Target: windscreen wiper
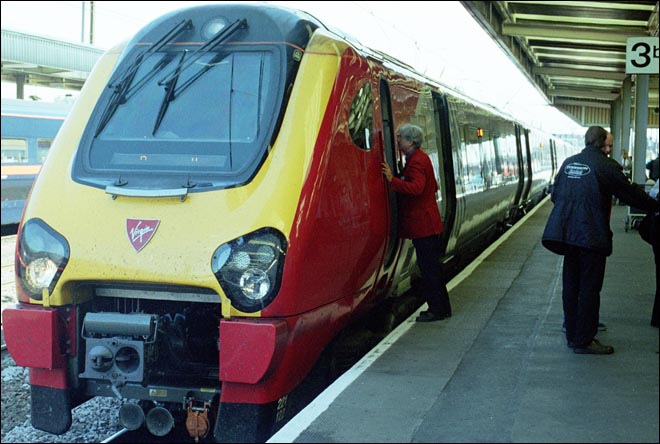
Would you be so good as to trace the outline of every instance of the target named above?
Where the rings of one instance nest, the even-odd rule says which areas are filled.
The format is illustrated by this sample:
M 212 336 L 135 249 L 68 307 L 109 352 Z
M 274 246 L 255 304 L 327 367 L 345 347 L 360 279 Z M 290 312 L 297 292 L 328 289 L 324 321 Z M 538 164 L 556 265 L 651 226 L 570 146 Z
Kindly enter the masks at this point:
M 107 124 L 115 112 L 119 105 L 123 104 L 131 97 L 146 83 L 145 77 L 152 78 L 159 69 L 152 69 L 149 74 L 142 79 L 132 88 L 128 88 L 132 83 L 135 76 L 139 68 L 146 59 L 176 38 L 179 34 L 192 28 L 192 20 L 188 19 L 182 21 L 176 25 L 157 42 L 137 56 L 136 61 L 124 70 L 121 74 L 117 76 L 118 80 L 107 85 L 114 89 L 112 98 L 104 110 L 94 137 L 97 137 Z M 162 63 L 157 67 L 163 67 Z M 128 96 L 129 92 L 133 94 Z
M 176 97 L 181 94 L 189 87 L 199 78 L 203 76 L 206 72 L 212 68 L 217 65 L 229 55 L 228 53 L 218 53 L 212 60 L 207 63 L 193 76 L 189 78 L 186 82 L 176 88 L 175 93 Z
M 184 50 L 181 55 L 180 59 L 175 70 L 174 76 L 166 83 L 165 88 L 165 95 L 161 104 L 157 118 L 154 127 L 152 134 L 154 137 L 158 129 L 169 106 L 170 102 L 174 100 L 175 94 L 174 94 L 177 82 L 182 69 L 183 62 L 187 53 L 187 50 Z
M 247 19 L 240 19 L 235 21 L 230 25 L 224 28 L 217 33 L 203 45 L 190 55 L 189 59 L 185 65 L 181 69 L 177 68 L 174 72 L 160 80 L 158 84 L 162 86 L 171 81 L 173 77 L 178 76 L 184 71 L 194 64 L 199 58 L 226 40 L 239 29 L 243 29 L 247 28 Z M 180 90 L 187 87 L 189 83 L 195 79 L 195 80 L 200 76 L 194 76 L 181 86 Z M 207 68 L 204 72 L 208 71 Z
M 160 86 L 165 85 L 165 95 L 161 104 L 152 135 L 155 135 L 162 121 L 170 103 L 176 99 L 178 93 L 186 88 L 201 75 L 199 73 L 184 83 L 181 88 L 177 89 L 176 84 L 180 75 L 187 69 L 193 65 L 199 58 L 230 37 L 236 31 L 247 27 L 247 19 L 239 19 L 221 30 L 204 44 L 190 55 L 184 66 L 183 61 L 187 51 L 184 51 L 180 60 L 177 66 L 172 73 L 162 79 L 158 83 Z M 207 72 L 210 67 L 205 67 L 203 72 Z
M 148 73 L 141 77 L 139 81 L 135 83 L 129 82 L 132 86 L 126 91 L 124 95 L 124 99 L 122 103 L 125 103 L 129 100 L 150 80 L 159 72 L 168 65 L 174 59 L 175 55 L 170 53 L 166 53 L 165 56 L 154 65 Z
M 100 134 L 116 111 L 120 104 L 125 103 L 124 98 L 128 86 L 132 81 L 137 71 L 126 72 L 126 76 L 119 82 L 113 86 L 114 89 L 113 94 L 108 104 L 105 108 L 94 136 L 95 138 Z
M 115 87 L 115 84 L 123 82 L 125 77 L 134 74 L 133 71 L 137 71 L 139 67 L 149 56 L 158 51 L 164 46 L 169 43 L 184 31 L 192 29 L 192 22 L 191 18 L 186 20 L 183 20 L 176 25 L 169 31 L 158 41 L 136 57 L 136 62 L 126 68 L 122 74 L 118 75 L 119 79 L 118 81 L 110 84 L 109 87 Z

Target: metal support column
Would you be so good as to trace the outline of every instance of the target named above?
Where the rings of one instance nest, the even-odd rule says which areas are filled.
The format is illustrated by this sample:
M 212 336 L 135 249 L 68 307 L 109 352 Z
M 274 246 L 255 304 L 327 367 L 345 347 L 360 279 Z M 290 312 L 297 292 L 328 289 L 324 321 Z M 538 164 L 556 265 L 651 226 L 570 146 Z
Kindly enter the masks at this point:
M 611 118 L 610 126 L 614 141 L 614 145 L 611 156 L 614 160 L 621 161 L 621 152 L 622 116 L 622 101 L 621 96 L 612 103 L 610 110 L 610 114 Z
M 15 73 L 16 89 L 16 98 L 19 99 L 24 99 L 25 91 L 26 74 L 18 73 L 16 75 Z
M 647 140 L 648 114 L 649 74 L 639 74 L 636 76 L 635 89 L 635 130 L 632 175 L 633 182 L 637 184 L 644 184 L 646 181 L 646 173 L 645 166 L 646 162 Z
M 632 83 L 632 79 L 628 76 L 623 83 L 621 110 L 622 110 L 621 119 L 622 124 L 621 129 L 621 152 L 625 151 L 630 153 L 630 136 L 631 114 L 631 103 Z M 618 161 L 622 161 L 619 157 Z

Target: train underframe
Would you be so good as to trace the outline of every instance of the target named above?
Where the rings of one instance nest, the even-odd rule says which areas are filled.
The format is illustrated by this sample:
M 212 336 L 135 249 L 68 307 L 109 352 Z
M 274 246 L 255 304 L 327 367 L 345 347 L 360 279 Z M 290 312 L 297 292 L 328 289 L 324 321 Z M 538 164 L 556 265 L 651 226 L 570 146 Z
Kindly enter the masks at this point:
M 192 436 L 196 438 L 208 436 L 216 412 L 220 390 L 218 353 L 220 313 L 218 304 L 109 297 L 96 297 L 83 315 L 79 316 L 80 343 L 84 345 L 83 352 L 77 355 L 81 361 L 79 379 L 86 395 L 116 397 L 127 400 L 120 409 L 119 422 L 131 431 L 146 425 L 150 432 L 157 436 L 167 435 L 178 422 L 185 422 Z
M 56 434 L 66 433 L 71 424 L 71 409 L 94 396 L 103 396 L 123 399 L 123 404 L 119 412 L 119 424 L 133 431 L 144 426 L 155 436 L 164 436 L 184 424 L 192 438 L 224 442 L 245 441 L 265 441 L 272 432 L 282 400 L 260 404 L 221 403 L 220 357 L 219 346 L 221 316 L 219 304 L 105 297 L 95 297 L 90 303 L 54 308 L 23 304 L 6 310 L 3 317 L 9 333 L 7 342 L 17 364 L 30 368 L 32 408 L 32 423 L 35 428 Z

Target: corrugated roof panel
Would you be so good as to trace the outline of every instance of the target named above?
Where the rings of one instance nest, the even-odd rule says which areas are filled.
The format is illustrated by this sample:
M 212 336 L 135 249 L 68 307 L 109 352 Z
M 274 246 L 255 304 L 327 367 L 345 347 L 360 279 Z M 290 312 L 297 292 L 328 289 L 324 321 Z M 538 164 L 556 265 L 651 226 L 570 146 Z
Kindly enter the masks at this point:
M 63 42 L 54 39 L 26 34 L 10 30 L 2 29 L 1 41 L 2 59 L 25 64 L 41 66 L 61 71 L 80 71 L 89 73 L 98 59 L 105 51 L 86 45 Z

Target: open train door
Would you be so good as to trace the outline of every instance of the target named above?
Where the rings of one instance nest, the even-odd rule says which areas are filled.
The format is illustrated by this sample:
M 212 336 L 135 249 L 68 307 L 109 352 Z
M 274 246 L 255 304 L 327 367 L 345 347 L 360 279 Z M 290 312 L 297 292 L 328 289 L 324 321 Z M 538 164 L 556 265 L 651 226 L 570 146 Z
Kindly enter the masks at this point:
M 439 179 L 440 207 L 441 215 L 444 225 L 444 231 L 442 235 L 442 248 L 443 254 L 446 252 L 451 234 L 455 224 L 457 207 L 455 174 L 452 154 L 448 105 L 445 97 L 433 92 L 433 98 L 435 110 L 435 116 L 434 120 L 436 127 L 435 132 L 438 136 L 438 161 L 440 177 Z
M 518 218 L 525 214 L 525 210 L 527 195 L 532 184 L 530 180 L 529 171 L 527 167 L 527 154 L 528 150 L 527 145 L 527 131 L 519 125 L 516 125 L 516 151 L 518 159 L 518 187 L 516 190 L 516 196 L 514 199 L 514 207 L 516 210 L 509 223 L 514 224 Z
M 390 90 L 386 80 L 380 79 L 380 104 L 383 129 L 383 143 L 385 159 L 392 169 L 393 173 L 396 175 L 400 174 L 397 158 L 395 138 L 395 128 L 393 128 L 393 116 L 392 112 Z M 385 268 L 390 267 L 395 257 L 399 241 L 398 224 L 398 202 L 396 193 L 388 187 L 388 193 L 390 213 L 390 221 L 389 236 L 384 264 Z
M 523 168 L 525 176 L 525 183 L 521 198 L 522 212 L 525 214 L 530 201 L 530 192 L 533 179 L 532 175 L 531 154 L 529 131 L 530 130 L 524 129 L 521 134 L 522 154 Z

